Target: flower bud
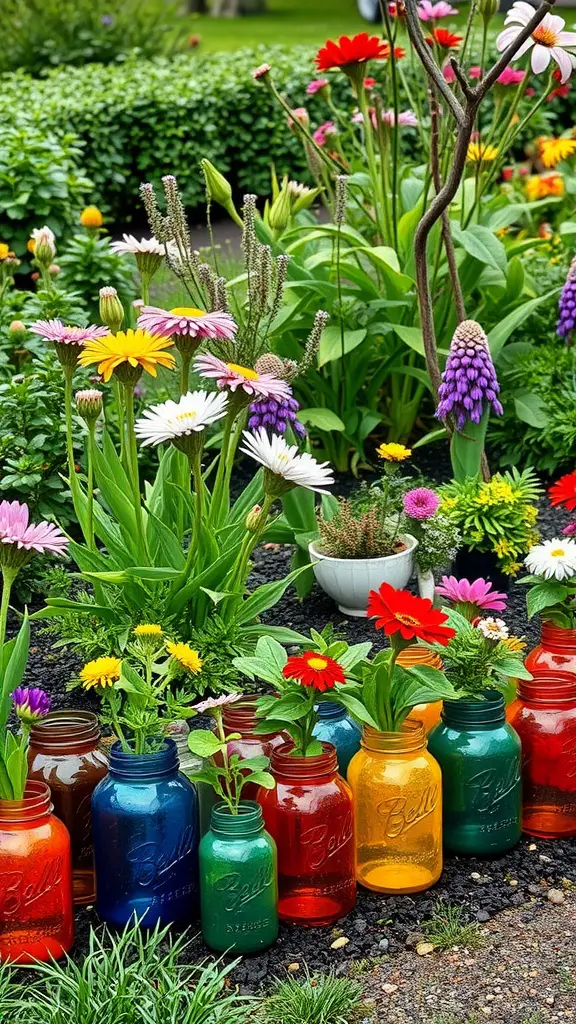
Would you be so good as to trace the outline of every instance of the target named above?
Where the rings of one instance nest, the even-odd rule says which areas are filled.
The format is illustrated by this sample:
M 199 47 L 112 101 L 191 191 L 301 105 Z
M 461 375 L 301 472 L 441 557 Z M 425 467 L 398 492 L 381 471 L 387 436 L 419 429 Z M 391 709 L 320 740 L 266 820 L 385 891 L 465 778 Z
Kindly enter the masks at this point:
M 103 403 L 103 393 L 95 389 L 89 389 L 78 391 L 75 395 L 76 408 L 79 415 L 89 424 L 95 422 L 98 418 L 102 411 Z
M 22 333 L 26 333 L 27 329 L 25 325 L 22 321 L 18 320 L 13 320 L 10 324 L 8 329 L 10 334 L 14 334 L 18 335 Z
M 80 217 L 80 222 L 83 227 L 95 229 L 102 227 L 103 223 L 103 216 L 98 207 L 94 205 L 90 205 L 83 210 Z
M 56 254 L 55 236 L 51 229 L 46 224 L 43 228 L 33 230 L 31 240 L 34 244 L 33 252 L 38 265 L 46 269 L 48 269 L 52 263 Z
M 484 21 L 486 26 L 498 12 L 499 8 L 499 0 L 478 0 L 477 9 Z
M 259 529 L 261 525 L 262 515 L 262 507 L 256 503 L 247 515 L 245 522 L 245 526 L 248 531 L 255 534 Z
M 273 353 L 265 353 L 256 360 L 255 369 L 259 374 L 267 373 L 282 378 L 284 371 L 284 360 Z
M 99 307 L 100 317 L 102 321 L 110 330 L 112 334 L 116 334 L 121 328 L 124 318 L 124 309 L 119 299 L 116 288 L 107 286 L 100 289 L 99 294 Z
M 216 202 L 225 207 L 230 201 L 232 197 L 232 189 L 230 184 L 227 180 L 208 159 L 203 158 L 200 162 L 205 179 L 208 198 Z
M 296 125 L 300 125 L 306 129 L 310 126 L 310 119 L 308 111 L 305 107 L 298 107 L 291 110 L 291 114 L 287 119 L 287 124 L 290 129 L 297 132 Z
M 287 227 L 291 217 L 292 207 L 291 193 L 287 181 L 285 181 L 281 190 L 277 197 L 271 205 L 268 215 L 268 223 L 272 230 L 279 233 L 283 232 Z

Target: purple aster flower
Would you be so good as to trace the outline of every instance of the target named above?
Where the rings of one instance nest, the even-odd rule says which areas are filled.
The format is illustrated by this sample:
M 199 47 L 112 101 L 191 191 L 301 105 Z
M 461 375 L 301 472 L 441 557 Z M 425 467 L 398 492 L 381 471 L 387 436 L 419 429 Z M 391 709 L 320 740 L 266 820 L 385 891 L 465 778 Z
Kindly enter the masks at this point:
M 297 413 L 299 409 L 299 404 L 296 399 L 291 396 L 284 398 L 268 398 L 252 403 L 249 407 L 249 415 L 248 426 L 250 430 L 256 431 L 263 428 L 273 433 L 284 434 L 288 426 L 292 427 L 294 433 L 300 437 L 306 437 L 306 430 L 302 423 L 297 419 Z
M 479 423 L 487 404 L 498 415 L 503 415 L 503 410 L 497 396 L 500 389 L 485 333 L 477 321 L 465 320 L 457 327 L 452 340 L 439 392 L 439 402 L 436 412 L 437 419 L 446 420 L 450 415 L 454 417 L 457 429 L 461 431 L 467 422 Z
M 11 695 L 14 705 L 15 712 L 20 720 L 24 723 L 30 725 L 34 723 L 49 713 L 51 704 L 50 698 L 43 689 L 37 688 L 17 687 Z
M 575 521 L 568 524 L 562 531 L 563 535 L 571 537 L 572 536 L 576 536 L 576 521 Z
M 421 487 L 412 489 L 404 494 L 403 499 L 404 512 L 411 518 L 418 520 L 425 520 L 430 518 L 434 515 L 438 508 L 440 503 L 440 499 L 436 492 L 428 488 Z
M 101 22 L 103 25 L 108 27 L 113 25 L 114 21 L 114 17 L 110 14 L 105 14 L 101 16 Z
M 576 325 L 576 256 L 572 261 L 568 273 L 559 301 L 559 317 L 557 323 L 556 330 L 559 337 L 564 338 L 569 345 L 571 341 L 571 335 Z

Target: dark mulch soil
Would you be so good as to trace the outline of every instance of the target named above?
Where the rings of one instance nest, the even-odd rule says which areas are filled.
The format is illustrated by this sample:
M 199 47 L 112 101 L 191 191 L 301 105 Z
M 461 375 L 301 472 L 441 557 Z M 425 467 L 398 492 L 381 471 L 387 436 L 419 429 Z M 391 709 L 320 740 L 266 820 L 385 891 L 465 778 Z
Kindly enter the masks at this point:
M 268 984 L 274 976 L 282 976 L 290 964 L 308 965 L 311 970 L 333 969 L 344 973 L 353 960 L 399 953 L 423 921 L 429 918 L 437 901 L 442 898 L 465 908 L 471 920 L 485 922 L 502 910 L 546 900 L 547 888 L 576 884 L 576 839 L 561 841 L 543 841 L 524 837 L 516 849 L 502 857 L 489 860 L 448 857 L 442 877 L 433 890 L 412 896 L 384 897 L 359 888 L 357 908 L 334 929 L 296 929 L 282 926 L 277 946 L 263 955 L 247 958 L 237 967 L 233 978 L 247 991 Z M 301 605 L 292 591 L 267 616 L 268 622 L 288 626 L 305 633 L 312 627 L 320 629 L 330 620 L 352 643 L 370 639 L 378 650 L 383 644 L 382 637 L 366 619 L 346 619 L 316 586 L 309 598 Z M 80 667 L 75 656 L 50 649 L 51 640 L 40 633 L 41 624 L 34 624 L 33 645 L 27 675 L 28 684 L 42 686 L 51 693 L 55 708 L 81 705 L 97 711 L 97 702 L 79 691 L 66 693 L 66 684 Z M 512 631 L 527 638 L 531 647 L 538 641 L 538 624 L 526 622 L 524 589 L 512 585 L 506 619 Z M 274 548 L 258 552 L 253 576 L 255 584 L 281 577 L 289 566 L 290 550 Z M 91 908 L 78 910 L 74 957 L 80 959 L 86 951 L 90 925 L 99 924 Z M 569 519 L 565 513 L 552 510 L 543 499 L 540 529 L 544 537 L 554 536 Z M 334 951 L 330 945 L 341 934 L 350 941 Z M 199 938 L 194 945 L 199 957 L 207 953 Z

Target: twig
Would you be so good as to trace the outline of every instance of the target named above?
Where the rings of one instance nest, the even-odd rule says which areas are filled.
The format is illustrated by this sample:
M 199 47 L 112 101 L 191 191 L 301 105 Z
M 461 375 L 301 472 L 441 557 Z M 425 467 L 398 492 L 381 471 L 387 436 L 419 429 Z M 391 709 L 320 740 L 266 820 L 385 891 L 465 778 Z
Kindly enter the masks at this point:
M 448 210 L 446 208 L 442 213 L 442 230 L 443 240 L 454 297 L 458 322 L 459 324 L 466 318 L 466 314 L 463 294 L 457 266 Z M 429 89 L 429 99 L 431 123 L 430 163 L 434 187 L 437 194 L 442 190 L 442 180 L 439 161 L 439 114 L 438 101 L 431 88 Z

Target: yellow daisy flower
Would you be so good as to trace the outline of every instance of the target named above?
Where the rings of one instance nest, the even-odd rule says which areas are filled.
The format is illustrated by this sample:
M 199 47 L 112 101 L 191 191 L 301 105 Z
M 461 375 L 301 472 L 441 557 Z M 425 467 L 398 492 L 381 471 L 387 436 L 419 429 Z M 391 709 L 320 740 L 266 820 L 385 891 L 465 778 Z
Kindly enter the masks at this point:
M 165 350 L 174 344 L 169 338 L 151 335 L 148 331 L 140 329 L 122 331 L 86 343 L 79 357 L 79 364 L 85 367 L 98 363 L 98 372 L 102 374 L 105 382 L 109 381 L 113 372 L 117 373 L 121 380 L 135 383 L 143 370 L 156 377 L 158 365 L 173 369 L 175 362 L 174 356 Z
M 512 652 L 520 652 L 524 650 L 527 646 L 526 642 L 515 636 L 511 636 L 504 639 L 500 642 Z
M 195 674 L 201 672 L 202 662 L 198 652 L 185 643 L 167 642 L 166 649 L 171 656 L 184 668 Z
M 530 201 L 541 199 L 550 196 L 563 196 L 565 188 L 562 176 L 558 173 L 554 172 L 550 174 L 540 175 L 532 175 L 526 180 L 525 187 L 526 198 Z
M 138 625 L 132 630 L 133 634 L 139 637 L 159 637 L 163 635 L 163 631 L 161 626 L 156 624 L 149 624 L 146 623 Z
M 85 227 L 98 228 L 102 226 L 104 217 L 98 207 L 94 205 L 90 205 L 83 210 L 80 217 L 80 224 Z
M 382 443 L 376 450 L 377 455 L 384 460 L 391 462 L 400 462 L 406 460 L 412 454 L 412 450 L 401 444 L 395 443 Z
M 0 261 L 5 260 L 10 253 L 10 247 L 5 243 L 0 243 Z
M 120 677 L 122 661 L 118 658 L 109 656 L 104 656 L 89 662 L 84 666 L 80 673 L 80 679 L 84 688 L 89 689 L 95 687 L 111 687 Z
M 559 163 L 575 153 L 576 153 L 576 139 L 564 138 L 551 139 L 541 138 L 538 141 L 539 154 L 543 165 L 547 168 L 554 168 Z
M 475 142 L 471 142 L 468 147 L 467 156 L 468 161 L 476 163 L 487 162 L 492 162 L 498 157 L 498 149 L 490 144 Z

